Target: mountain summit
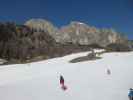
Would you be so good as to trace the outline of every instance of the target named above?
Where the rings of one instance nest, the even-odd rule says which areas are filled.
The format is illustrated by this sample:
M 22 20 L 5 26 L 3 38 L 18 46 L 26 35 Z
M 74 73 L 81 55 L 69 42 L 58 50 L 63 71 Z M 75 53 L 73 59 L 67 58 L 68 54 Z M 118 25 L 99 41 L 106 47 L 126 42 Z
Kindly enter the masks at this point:
M 99 29 L 95 27 L 90 26 L 84 23 L 77 21 L 73 21 L 69 23 L 71 24 L 62 27 L 59 29 L 56 28 L 51 22 L 41 19 L 31 19 L 25 23 L 25 25 L 37 31 L 47 31 L 56 41 L 57 42 L 63 44 L 71 43 L 72 44 L 85 45 L 89 45 L 96 44 L 100 46 L 104 47 L 110 44 L 115 43 L 116 43 L 120 44 L 127 43 L 127 39 L 113 29 Z
M 57 28 L 49 21 L 42 19 L 31 19 L 29 20 L 24 24 L 29 27 L 33 30 L 39 32 L 39 31 L 43 31 L 44 33 L 44 31 L 49 33 L 50 35 L 54 35 L 57 30 Z
M 63 27 L 60 27 L 62 28 L 58 30 L 57 34 L 58 36 L 56 38 L 57 42 L 64 43 L 68 43 L 68 42 L 73 44 L 86 45 L 97 44 L 104 47 L 112 43 L 125 43 L 127 41 L 126 38 L 125 38 L 119 34 L 119 33 L 112 29 L 100 29 L 93 27 L 90 26 L 81 22 L 79 22 L 75 21 L 77 22 L 72 22 L 68 25 Z

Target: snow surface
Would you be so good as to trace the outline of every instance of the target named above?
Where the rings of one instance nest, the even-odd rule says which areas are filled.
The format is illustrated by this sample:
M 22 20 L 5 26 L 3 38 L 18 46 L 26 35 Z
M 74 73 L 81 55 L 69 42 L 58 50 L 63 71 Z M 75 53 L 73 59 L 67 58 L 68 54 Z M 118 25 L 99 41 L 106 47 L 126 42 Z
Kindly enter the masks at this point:
M 77 63 L 69 63 L 69 61 L 75 58 L 80 56 L 84 56 L 88 54 L 88 52 L 86 52 L 82 53 L 74 54 L 59 58 L 56 58 L 48 60 L 33 63 L 25 64 L 20 64 L 12 65 L 0 66 L 0 100 L 98 100 L 128 100 L 128 89 L 133 86 L 133 52 L 117 53 L 107 53 L 102 55 L 102 59 L 100 59 L 93 61 L 88 61 Z M 63 91 L 59 83 L 59 78 L 60 74 L 64 76 L 65 82 L 68 88 L 66 91 Z M 110 69 L 111 73 L 109 76 L 107 73 L 107 69 Z

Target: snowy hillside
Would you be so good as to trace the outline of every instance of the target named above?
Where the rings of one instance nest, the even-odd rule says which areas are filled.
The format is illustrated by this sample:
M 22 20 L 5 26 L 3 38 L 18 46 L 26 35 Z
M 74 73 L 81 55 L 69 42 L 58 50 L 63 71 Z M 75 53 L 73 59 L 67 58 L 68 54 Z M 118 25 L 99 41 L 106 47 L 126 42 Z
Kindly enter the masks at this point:
M 84 56 L 88 54 L 88 52 L 83 53 L 75 54 L 74 54 L 66 56 L 65 57 L 52 59 L 28 64 L 22 64 L 12 65 L 0 66 L 0 100 L 128 100 L 128 89 L 133 86 L 133 52 L 117 53 L 108 53 L 101 55 L 102 59 L 77 63 L 69 63 L 69 61 L 75 58 L 80 56 Z M 64 76 L 65 82 L 68 88 L 65 92 L 60 88 L 59 79 L 60 74 Z M 110 69 L 111 73 L 109 76 L 107 73 L 107 69 Z

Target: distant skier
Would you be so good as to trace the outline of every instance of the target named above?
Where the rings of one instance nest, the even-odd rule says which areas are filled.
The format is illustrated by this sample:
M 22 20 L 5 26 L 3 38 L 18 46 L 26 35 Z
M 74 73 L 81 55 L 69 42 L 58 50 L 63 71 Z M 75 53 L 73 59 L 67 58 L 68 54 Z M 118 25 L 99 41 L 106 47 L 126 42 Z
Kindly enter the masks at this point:
M 63 91 L 64 89 L 64 92 L 67 88 L 67 87 L 64 83 L 64 79 L 62 75 L 60 75 L 60 84 Z
M 128 94 L 129 100 L 133 100 L 133 89 L 131 87 Z
M 111 74 L 111 70 L 109 69 L 107 69 L 107 74 L 110 75 Z

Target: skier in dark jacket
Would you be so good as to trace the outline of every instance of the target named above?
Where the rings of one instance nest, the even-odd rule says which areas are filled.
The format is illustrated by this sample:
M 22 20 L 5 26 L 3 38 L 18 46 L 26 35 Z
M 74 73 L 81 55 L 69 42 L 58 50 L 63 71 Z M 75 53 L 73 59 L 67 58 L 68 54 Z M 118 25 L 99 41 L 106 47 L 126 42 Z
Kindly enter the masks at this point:
M 60 84 L 64 86 L 64 79 L 62 75 L 60 75 Z
M 111 71 L 108 67 L 107 72 L 107 74 L 110 75 L 111 73 Z
M 61 74 L 60 76 L 60 83 L 62 90 L 65 90 L 63 91 L 67 90 L 67 86 L 65 85 L 63 76 Z
M 133 89 L 131 87 L 128 94 L 129 100 L 133 100 Z

